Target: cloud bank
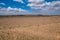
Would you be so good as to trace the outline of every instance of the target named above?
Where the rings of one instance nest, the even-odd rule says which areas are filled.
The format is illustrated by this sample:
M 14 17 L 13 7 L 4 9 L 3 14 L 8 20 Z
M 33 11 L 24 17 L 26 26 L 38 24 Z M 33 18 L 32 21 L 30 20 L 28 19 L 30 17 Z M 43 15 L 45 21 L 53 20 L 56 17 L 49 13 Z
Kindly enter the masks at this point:
M 33 9 L 38 10 L 37 13 L 37 14 L 48 15 L 60 15 L 60 1 L 47 2 L 44 2 L 44 0 L 40 0 L 39 2 L 39 0 L 35 1 L 34 0 L 31 2 L 30 0 L 31 3 L 27 5 L 29 6 Z
M 10 7 L 6 8 L 0 8 L 0 15 L 23 15 L 32 14 L 27 11 L 20 8 L 13 8 Z
M 30 9 L 31 12 L 30 12 L 27 10 L 26 10 L 19 8 L 14 8 L 10 7 L 6 8 L 0 8 L 0 15 L 25 15 L 29 14 L 40 15 L 60 15 L 60 1 L 55 0 L 57 1 L 47 2 L 44 0 L 28 0 L 28 4 L 25 6 L 29 6 L 32 10 L 33 8 L 32 12 Z M 24 3 L 23 0 L 12 0 L 15 1 L 19 2 Z M 0 3 L 0 5 L 6 5 L 4 3 Z

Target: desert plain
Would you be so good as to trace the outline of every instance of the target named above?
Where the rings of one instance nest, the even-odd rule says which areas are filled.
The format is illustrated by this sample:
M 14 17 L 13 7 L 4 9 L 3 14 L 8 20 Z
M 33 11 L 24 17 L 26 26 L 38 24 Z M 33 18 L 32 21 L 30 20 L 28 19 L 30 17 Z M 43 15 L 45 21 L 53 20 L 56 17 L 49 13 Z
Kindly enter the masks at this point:
M 0 40 L 60 40 L 60 16 L 34 16 L 32 17 L 28 16 L 30 17 L 24 16 L 20 17 L 20 16 L 16 17 L 0 17 Z

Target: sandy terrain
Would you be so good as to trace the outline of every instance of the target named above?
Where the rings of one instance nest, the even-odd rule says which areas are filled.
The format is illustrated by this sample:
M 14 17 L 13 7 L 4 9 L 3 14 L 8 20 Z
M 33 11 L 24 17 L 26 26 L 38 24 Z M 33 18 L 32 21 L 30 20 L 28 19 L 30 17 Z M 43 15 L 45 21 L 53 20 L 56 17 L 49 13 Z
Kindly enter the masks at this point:
M 60 40 L 60 16 L 52 16 L 50 17 L 0 17 L 0 40 Z

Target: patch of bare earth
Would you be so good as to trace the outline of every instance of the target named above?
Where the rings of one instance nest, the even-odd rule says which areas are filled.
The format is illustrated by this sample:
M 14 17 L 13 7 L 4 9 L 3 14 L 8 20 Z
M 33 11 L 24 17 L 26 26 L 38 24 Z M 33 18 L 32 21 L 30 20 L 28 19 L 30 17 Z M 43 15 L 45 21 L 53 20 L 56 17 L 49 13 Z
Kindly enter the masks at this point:
M 0 40 L 60 40 L 60 16 L 53 16 L 49 17 L 4 17 L 0 18 Z

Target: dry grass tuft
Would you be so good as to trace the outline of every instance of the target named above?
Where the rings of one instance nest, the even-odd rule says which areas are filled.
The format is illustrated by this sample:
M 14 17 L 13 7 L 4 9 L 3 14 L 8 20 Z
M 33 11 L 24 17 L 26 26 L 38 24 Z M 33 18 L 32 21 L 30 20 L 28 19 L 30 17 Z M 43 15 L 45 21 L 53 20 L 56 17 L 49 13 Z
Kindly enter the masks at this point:
M 60 40 L 60 17 L 7 17 L 5 18 L 0 18 L 0 40 Z

